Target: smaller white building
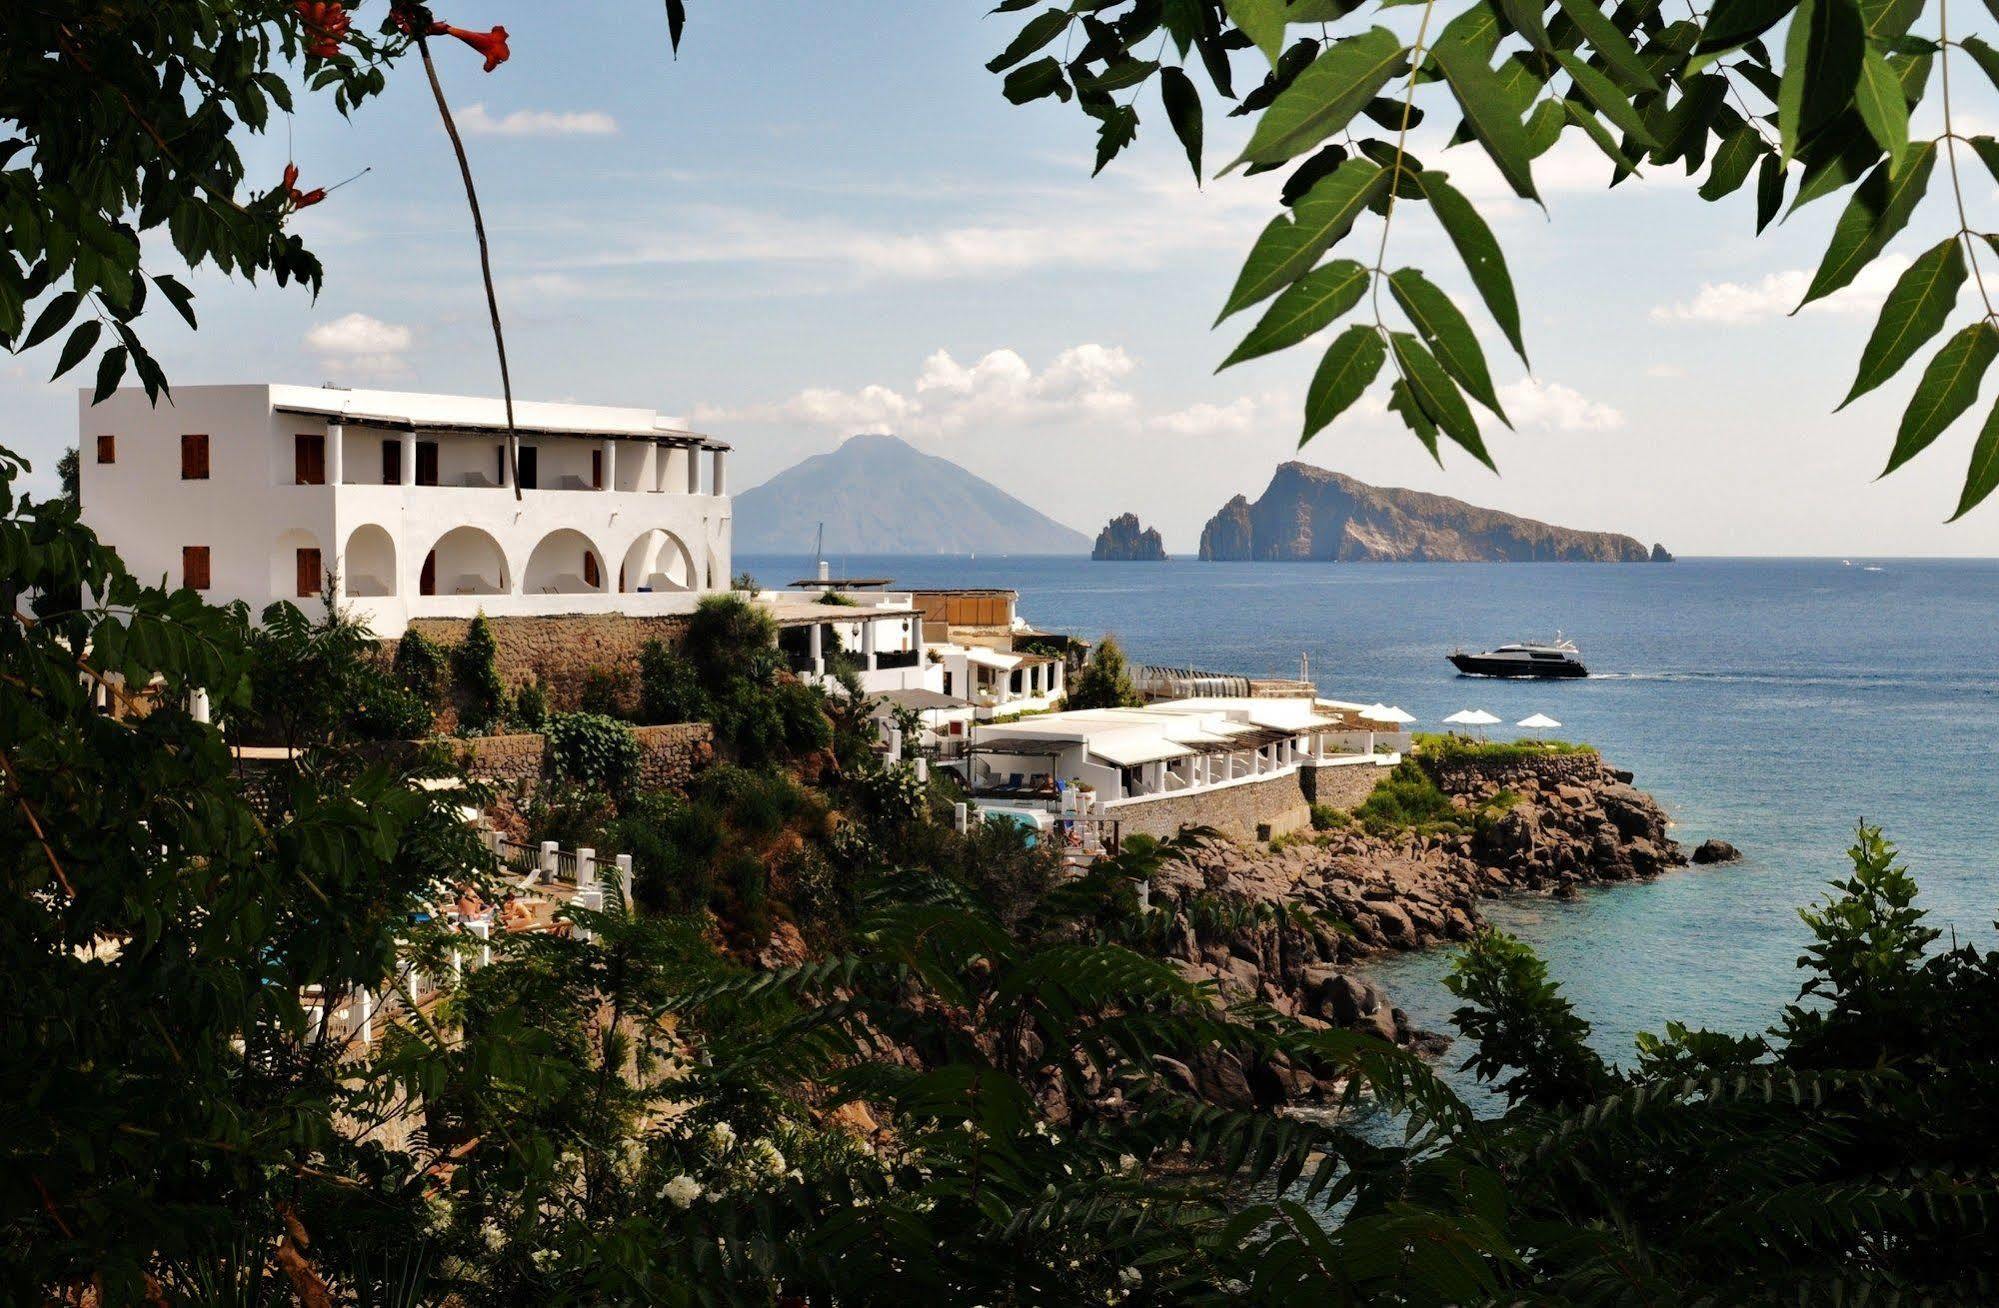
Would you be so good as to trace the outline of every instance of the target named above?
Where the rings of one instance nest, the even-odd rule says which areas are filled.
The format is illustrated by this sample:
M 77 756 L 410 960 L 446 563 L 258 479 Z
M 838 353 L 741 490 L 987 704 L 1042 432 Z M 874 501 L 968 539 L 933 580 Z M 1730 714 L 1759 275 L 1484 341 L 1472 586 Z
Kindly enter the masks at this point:
M 1355 724 L 1354 714 L 1364 706 L 1325 699 L 1214 697 L 1160 702 L 1143 707 L 1063 712 L 974 727 L 969 752 L 969 781 L 975 797 L 994 801 L 1063 804 L 1069 791 L 1089 793 L 1091 810 L 1115 816 L 1119 804 L 1203 792 L 1314 767 L 1394 764 L 1400 756 L 1366 748 L 1375 741 Z
M 925 657 L 923 621 L 910 593 L 888 590 L 888 579 L 833 578 L 822 561 L 817 578 L 797 581 L 787 588 L 763 590 L 754 595 L 754 602 L 772 615 L 780 630 L 779 643 L 794 673 L 834 687 L 837 663 L 844 662 L 855 671 L 863 692 L 873 695 L 906 690 L 942 691 L 938 661 Z
M 400 635 L 411 618 L 611 613 L 652 615 L 690 612 L 701 594 L 729 587 L 732 505 L 727 491 L 725 443 L 671 426 L 649 409 L 516 401 L 519 497 L 508 458 L 506 410 L 500 398 L 261 384 L 180 387 L 155 407 L 139 388 L 122 388 L 94 406 L 87 391 L 79 394 L 80 491 L 84 519 L 142 581 L 191 586 L 217 602 L 244 601 L 254 613 L 281 599 L 316 613 L 325 584 L 384 638 Z

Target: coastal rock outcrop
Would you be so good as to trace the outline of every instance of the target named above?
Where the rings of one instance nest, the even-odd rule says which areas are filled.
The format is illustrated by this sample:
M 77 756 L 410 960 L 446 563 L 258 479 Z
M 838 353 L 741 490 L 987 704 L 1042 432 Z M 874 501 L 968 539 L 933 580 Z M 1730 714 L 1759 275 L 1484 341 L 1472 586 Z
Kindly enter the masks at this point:
M 1144 528 L 1135 513 L 1125 513 L 1110 520 L 1097 537 L 1091 556 L 1095 561 L 1163 561 L 1167 558 L 1160 533 L 1155 528 Z
M 1274 848 L 1214 840 L 1168 868 L 1155 883 L 1155 892 L 1193 908 L 1197 901 L 1230 906 L 1232 911 L 1183 913 L 1189 925 L 1167 950 L 1185 976 L 1214 982 L 1224 1002 L 1260 1001 L 1303 1022 L 1363 1031 L 1405 1044 L 1440 1046 L 1443 1039 L 1423 1032 L 1357 969 L 1374 956 L 1467 939 L 1481 926 L 1481 900 L 1511 891 L 1569 895 L 1587 886 L 1645 879 L 1687 862 L 1662 807 L 1591 753 L 1522 764 L 1512 760 L 1484 768 L 1455 759 L 1432 776 L 1467 819 L 1457 832 L 1377 834 L 1353 825 Z M 1263 1105 L 1329 1091 L 1305 1070 L 1251 1068 L 1245 1070 L 1253 1099 Z M 1192 1080 L 1206 1089 L 1212 1081 L 1193 1068 Z
M 1482 562 L 1517 561 L 1620 562 L 1671 561 L 1663 546 L 1648 548 L 1629 535 L 1564 528 L 1437 495 L 1403 489 L 1375 487 L 1335 472 L 1292 460 L 1279 466 L 1262 496 L 1253 503 L 1237 494 L 1207 524 L 1201 537 L 1200 559 L 1218 561 L 1415 561 Z
M 1743 857 L 1741 851 L 1729 842 L 1718 839 L 1711 838 L 1702 842 L 1692 853 L 1692 863 L 1706 865 L 1733 862 Z

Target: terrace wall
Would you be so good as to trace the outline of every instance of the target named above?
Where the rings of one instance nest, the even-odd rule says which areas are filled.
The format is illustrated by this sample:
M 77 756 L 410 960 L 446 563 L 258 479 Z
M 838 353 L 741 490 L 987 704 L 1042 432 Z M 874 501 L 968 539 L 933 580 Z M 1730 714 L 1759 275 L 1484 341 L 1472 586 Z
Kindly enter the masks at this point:
M 639 651 L 653 638 L 677 646 L 686 634 L 688 619 L 682 615 L 644 616 L 617 614 L 587 614 L 527 617 L 487 617 L 497 646 L 496 664 L 501 680 L 510 690 L 531 681 L 543 687 L 550 709 L 567 712 L 576 708 L 588 674 L 596 668 L 624 674 L 635 684 Z M 413 618 L 408 626 L 443 647 L 461 643 L 470 625 L 469 619 Z M 383 656 L 392 658 L 395 641 L 384 641 Z

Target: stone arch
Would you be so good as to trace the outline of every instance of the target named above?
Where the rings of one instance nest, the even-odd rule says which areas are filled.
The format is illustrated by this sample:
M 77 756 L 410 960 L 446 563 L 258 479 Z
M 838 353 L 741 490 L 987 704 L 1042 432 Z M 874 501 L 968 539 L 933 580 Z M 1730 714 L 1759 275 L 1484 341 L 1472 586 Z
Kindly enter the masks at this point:
M 530 554 L 523 572 L 520 592 L 525 595 L 598 593 L 607 590 L 603 554 L 590 538 L 574 528 L 559 528 L 545 535 Z
M 398 559 L 394 538 L 385 527 L 373 523 L 357 526 L 348 538 L 340 559 L 340 579 L 343 593 L 350 597 L 376 597 L 393 596 L 399 593 Z
M 641 533 L 625 552 L 620 570 L 619 589 L 628 593 L 644 588 L 657 592 L 678 592 L 696 589 L 697 577 L 691 553 L 685 543 L 676 534 L 661 528 L 651 528 Z
M 280 533 L 272 549 L 270 563 L 270 593 L 275 599 L 294 601 L 319 599 L 332 561 L 324 552 L 316 535 L 300 527 Z
M 488 532 L 470 525 L 453 528 L 440 536 L 427 553 L 420 578 L 420 594 L 504 594 L 509 592 L 511 577 L 504 551 L 497 540 Z

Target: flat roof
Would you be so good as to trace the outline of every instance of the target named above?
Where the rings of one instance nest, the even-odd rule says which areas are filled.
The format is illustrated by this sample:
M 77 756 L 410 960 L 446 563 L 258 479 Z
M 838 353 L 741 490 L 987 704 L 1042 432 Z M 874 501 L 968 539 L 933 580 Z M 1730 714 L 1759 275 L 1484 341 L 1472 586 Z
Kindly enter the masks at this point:
M 499 397 L 277 385 L 270 386 L 273 408 L 278 412 L 314 416 L 343 423 L 399 430 L 505 434 L 508 429 L 505 399 Z M 640 439 L 681 447 L 729 450 L 727 443 L 667 423 L 652 409 L 515 400 L 513 430 L 520 435 Z
M 1030 736 L 1008 736 L 975 740 L 969 747 L 969 752 L 1025 756 L 1058 757 L 1077 742 Z
M 787 588 L 795 589 L 816 587 L 835 588 L 865 588 L 886 587 L 892 584 L 893 578 L 835 578 L 807 578 L 789 582 Z
M 969 708 L 971 701 L 924 688 L 896 689 L 877 693 L 871 697 L 885 704 L 919 710 Z

